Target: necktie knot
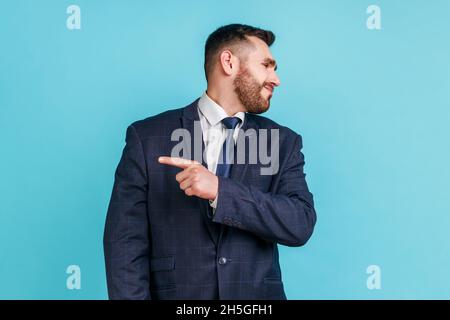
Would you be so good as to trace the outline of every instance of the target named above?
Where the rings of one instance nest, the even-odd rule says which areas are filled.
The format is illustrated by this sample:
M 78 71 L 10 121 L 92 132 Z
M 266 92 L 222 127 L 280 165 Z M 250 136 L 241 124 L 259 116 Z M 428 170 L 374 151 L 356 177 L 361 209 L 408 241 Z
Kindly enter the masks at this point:
M 229 117 L 222 119 L 222 123 L 224 124 L 227 129 L 235 129 L 238 124 L 241 120 L 240 118 L 236 117 Z

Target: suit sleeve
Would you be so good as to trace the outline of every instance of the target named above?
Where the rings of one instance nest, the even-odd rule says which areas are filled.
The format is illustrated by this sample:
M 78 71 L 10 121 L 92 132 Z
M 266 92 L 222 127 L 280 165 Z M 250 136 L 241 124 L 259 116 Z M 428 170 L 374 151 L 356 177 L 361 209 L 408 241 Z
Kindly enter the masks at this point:
M 147 175 L 145 159 L 141 142 L 134 127 L 129 125 L 126 135 L 126 144 L 122 152 L 122 156 L 115 172 L 115 179 L 107 214 L 103 239 L 109 299 L 151 299 L 149 287 L 149 245 L 147 207 Z
M 280 170 L 279 184 L 274 192 L 266 193 L 253 186 L 248 186 L 225 177 L 219 177 L 218 204 L 212 221 L 248 231 L 267 241 L 279 243 L 288 246 L 301 246 L 305 244 L 312 234 L 316 220 L 316 214 L 313 201 L 313 195 L 309 192 L 303 169 L 304 165 L 304 157 L 301 151 L 302 147 L 302 141 L 301 136 L 297 135 L 291 153 L 287 155 L 285 164 Z

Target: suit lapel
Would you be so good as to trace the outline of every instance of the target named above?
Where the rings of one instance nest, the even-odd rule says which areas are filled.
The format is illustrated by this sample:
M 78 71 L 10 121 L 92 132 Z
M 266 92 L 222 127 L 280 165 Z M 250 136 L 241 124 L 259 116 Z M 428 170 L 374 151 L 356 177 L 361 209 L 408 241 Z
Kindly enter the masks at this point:
M 246 130 L 252 129 L 249 134 L 245 136 L 245 147 L 246 159 L 243 164 L 237 164 L 237 155 L 235 151 L 234 158 L 234 162 L 232 166 L 230 175 L 230 179 L 237 182 L 242 182 L 246 173 L 249 168 L 249 162 L 247 157 L 249 154 L 249 139 L 255 134 L 257 134 L 257 129 L 258 127 L 255 121 L 253 116 L 246 113 L 245 118 L 244 124 L 242 126 L 238 136 L 238 142 L 243 136 Z M 226 227 L 225 225 L 221 224 L 219 234 L 218 243 L 220 243 L 221 239 Z
M 191 139 L 191 159 L 200 160 L 203 166 L 208 167 L 203 156 L 203 151 L 205 147 L 201 130 L 200 121 L 198 113 L 198 99 L 183 109 L 183 114 L 181 119 L 183 128 L 187 129 L 189 131 Z M 221 239 L 226 226 L 222 224 L 214 223 L 210 217 L 208 217 L 208 213 L 211 209 L 208 200 L 197 198 L 198 200 L 202 216 L 210 237 L 214 244 L 217 246 Z M 250 136 L 245 136 L 245 145 L 246 157 L 248 156 L 249 144 L 249 139 L 253 134 L 257 134 L 258 126 L 253 116 L 247 113 L 246 112 L 244 123 L 239 133 L 239 138 L 247 129 L 253 129 L 256 131 L 249 131 Z M 231 169 L 230 179 L 238 182 L 242 182 L 249 167 L 249 163 L 248 159 L 242 164 L 238 164 L 236 160 L 236 152 L 235 155 L 235 161 Z M 197 131 L 194 126 L 194 121 L 198 121 Z M 200 139 L 195 140 L 195 134 L 200 135 Z M 201 140 L 201 146 L 199 140 Z
M 205 146 L 202 135 L 198 110 L 198 104 L 199 98 L 183 109 L 183 114 L 181 119 L 183 128 L 188 130 L 190 134 L 191 140 L 190 151 L 191 149 L 191 160 L 194 159 L 202 163 L 203 166 L 208 167 L 203 156 L 203 150 L 205 150 Z M 211 239 L 217 247 L 217 240 L 219 236 L 219 225 L 213 222 L 208 216 L 210 209 L 209 201 L 197 197 L 202 217 Z M 197 120 L 197 129 L 194 125 Z M 200 139 L 196 139 L 197 135 Z

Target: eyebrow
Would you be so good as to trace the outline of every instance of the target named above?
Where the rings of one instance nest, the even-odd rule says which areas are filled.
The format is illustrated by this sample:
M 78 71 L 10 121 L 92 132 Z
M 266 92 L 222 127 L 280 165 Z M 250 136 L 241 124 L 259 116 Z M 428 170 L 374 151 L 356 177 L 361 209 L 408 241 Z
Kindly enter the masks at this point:
M 265 63 L 268 63 L 270 65 L 275 66 L 275 70 L 274 68 L 275 72 L 277 69 L 277 65 L 276 61 L 270 58 L 266 58 L 262 61 Z

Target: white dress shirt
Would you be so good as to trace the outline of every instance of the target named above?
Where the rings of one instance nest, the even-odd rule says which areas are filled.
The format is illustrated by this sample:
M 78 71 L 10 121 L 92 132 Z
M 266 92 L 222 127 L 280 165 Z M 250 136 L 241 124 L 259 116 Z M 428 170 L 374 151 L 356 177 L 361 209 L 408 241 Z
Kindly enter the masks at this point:
M 209 97 L 205 92 L 199 100 L 198 105 L 198 110 L 202 132 L 203 138 L 205 145 L 205 153 L 208 170 L 215 174 L 221 150 L 222 150 L 224 142 L 226 138 L 226 128 L 221 121 L 228 116 L 224 109 Z M 242 119 L 241 120 L 234 130 L 233 137 L 234 143 L 236 144 L 239 131 L 243 124 L 245 119 L 245 112 L 239 112 L 232 116 Z M 217 204 L 217 196 L 213 201 L 209 201 L 214 213 Z

